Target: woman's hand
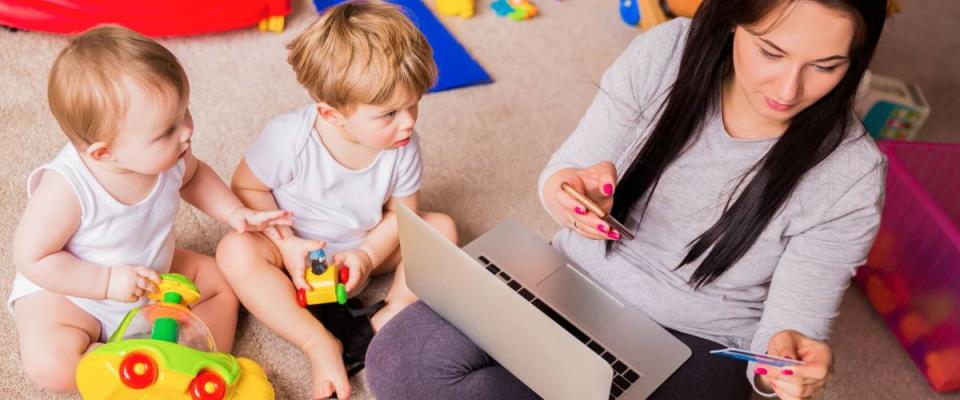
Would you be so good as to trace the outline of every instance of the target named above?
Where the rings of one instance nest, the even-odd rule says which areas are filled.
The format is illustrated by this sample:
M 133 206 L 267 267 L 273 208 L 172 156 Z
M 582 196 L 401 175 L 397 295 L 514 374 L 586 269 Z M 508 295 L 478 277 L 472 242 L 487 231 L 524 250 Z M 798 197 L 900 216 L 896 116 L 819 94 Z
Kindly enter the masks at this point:
M 288 272 L 294 284 L 297 289 L 312 290 L 306 280 L 305 275 L 305 271 L 307 267 L 307 257 L 311 251 L 324 248 L 325 242 L 317 240 L 309 240 L 290 235 L 278 242 L 278 246 L 284 266 Z
M 761 382 L 773 390 L 783 400 L 805 399 L 820 394 L 831 374 L 833 362 L 832 352 L 826 343 L 809 338 L 794 330 L 783 330 L 774 335 L 769 341 L 767 354 L 774 356 L 796 359 L 804 362 L 804 365 L 777 367 L 759 364 L 755 371 L 759 376 Z
M 572 169 L 559 172 L 552 177 L 546 186 L 544 199 L 549 211 L 557 222 L 588 238 L 598 240 L 618 240 L 621 235 L 595 214 L 590 212 L 580 203 L 561 189 L 561 185 L 564 181 L 597 204 L 605 212 L 609 212 L 612 207 L 614 188 L 617 175 L 615 166 L 610 162 L 605 161 L 584 169 Z

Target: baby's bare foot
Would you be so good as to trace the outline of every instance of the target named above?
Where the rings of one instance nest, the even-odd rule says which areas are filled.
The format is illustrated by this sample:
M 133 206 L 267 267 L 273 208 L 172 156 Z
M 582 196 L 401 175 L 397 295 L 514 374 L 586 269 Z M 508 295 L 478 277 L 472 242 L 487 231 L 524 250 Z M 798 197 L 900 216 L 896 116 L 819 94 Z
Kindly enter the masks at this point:
M 337 339 L 329 335 L 313 337 L 305 344 L 303 349 L 310 360 L 313 380 L 313 398 L 318 399 L 328 399 L 335 393 L 338 399 L 345 400 L 350 397 L 351 389 L 342 359 L 342 345 Z

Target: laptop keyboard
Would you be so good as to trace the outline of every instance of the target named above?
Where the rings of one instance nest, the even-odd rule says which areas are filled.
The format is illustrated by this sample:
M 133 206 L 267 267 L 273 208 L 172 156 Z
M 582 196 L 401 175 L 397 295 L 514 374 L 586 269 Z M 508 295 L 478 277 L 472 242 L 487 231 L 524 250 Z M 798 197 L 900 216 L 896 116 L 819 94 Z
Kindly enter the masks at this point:
M 629 387 L 639 379 L 640 375 L 622 362 L 615 356 L 577 327 L 534 295 L 488 259 L 482 255 L 477 258 L 491 274 L 495 275 L 508 286 L 550 318 L 610 364 L 614 371 L 614 377 L 611 386 L 609 399 L 612 400 L 617 398 L 627 391 Z

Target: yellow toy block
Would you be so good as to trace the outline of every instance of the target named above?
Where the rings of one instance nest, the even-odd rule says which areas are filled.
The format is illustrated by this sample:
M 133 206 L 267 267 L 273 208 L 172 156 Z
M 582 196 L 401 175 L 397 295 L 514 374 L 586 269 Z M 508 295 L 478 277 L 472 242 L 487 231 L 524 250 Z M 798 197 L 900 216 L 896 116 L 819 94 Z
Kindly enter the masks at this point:
M 473 16 L 475 11 L 475 0 L 436 0 L 436 8 L 438 13 L 448 16 L 458 16 L 462 18 L 469 18 Z
M 258 27 L 261 32 L 273 32 L 278 33 L 283 32 L 285 20 L 284 16 L 272 16 L 274 17 L 269 17 L 260 21 Z

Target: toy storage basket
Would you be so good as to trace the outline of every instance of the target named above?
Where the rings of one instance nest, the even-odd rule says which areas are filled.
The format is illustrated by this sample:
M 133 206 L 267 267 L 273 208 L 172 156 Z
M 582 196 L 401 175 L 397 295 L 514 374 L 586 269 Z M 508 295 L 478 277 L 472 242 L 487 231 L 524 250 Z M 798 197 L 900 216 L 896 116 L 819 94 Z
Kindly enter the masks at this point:
M 862 289 L 935 391 L 944 392 L 960 389 L 960 145 L 891 141 L 882 141 L 877 144 L 888 158 L 888 174 L 886 180 L 886 200 L 877 240 L 868 257 L 867 265 L 859 269 L 855 280 Z

